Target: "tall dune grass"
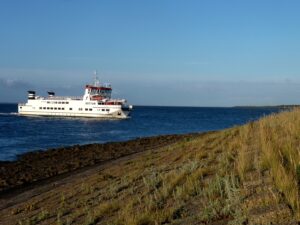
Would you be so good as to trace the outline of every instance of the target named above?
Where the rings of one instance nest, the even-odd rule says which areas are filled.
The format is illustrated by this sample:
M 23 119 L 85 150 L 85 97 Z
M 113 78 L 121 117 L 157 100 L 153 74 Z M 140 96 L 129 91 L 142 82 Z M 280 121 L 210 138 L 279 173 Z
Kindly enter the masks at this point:
M 272 176 L 278 189 L 283 193 L 286 199 L 296 214 L 298 218 L 300 218 L 299 185 L 299 174 L 300 162 L 300 109 L 295 109 L 291 111 L 269 116 L 258 121 L 259 125 L 260 143 L 261 141 L 262 158 L 263 164 L 271 170 Z
M 240 127 L 236 128 L 237 135 L 236 135 L 231 144 L 236 150 L 235 168 L 242 182 L 244 181 L 246 173 L 252 170 L 255 171 L 259 170 L 261 172 L 269 170 L 272 178 L 278 190 L 282 193 L 285 200 L 292 208 L 298 220 L 300 219 L 300 134 L 300 108 L 295 108 L 295 109 L 267 116 L 255 122 L 252 122 Z

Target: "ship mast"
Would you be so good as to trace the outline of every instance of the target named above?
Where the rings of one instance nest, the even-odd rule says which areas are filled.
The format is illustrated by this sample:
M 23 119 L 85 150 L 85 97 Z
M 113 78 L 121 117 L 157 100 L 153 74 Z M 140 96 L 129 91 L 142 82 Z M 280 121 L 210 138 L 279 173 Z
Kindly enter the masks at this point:
M 97 75 L 97 70 L 95 70 L 94 73 L 94 86 L 99 87 L 100 86 L 100 82 Z

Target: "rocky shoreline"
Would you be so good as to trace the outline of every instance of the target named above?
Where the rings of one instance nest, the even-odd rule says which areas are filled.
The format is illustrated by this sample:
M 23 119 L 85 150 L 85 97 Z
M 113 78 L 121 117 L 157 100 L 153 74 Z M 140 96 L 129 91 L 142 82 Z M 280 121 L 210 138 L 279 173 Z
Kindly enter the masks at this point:
M 15 161 L 0 161 L 0 194 L 5 194 L 13 189 L 19 189 L 42 180 L 52 178 L 56 176 L 87 167 L 100 164 L 104 162 L 147 150 L 156 148 L 171 144 L 184 139 L 193 137 L 200 134 L 186 134 L 182 135 L 165 135 L 152 137 L 138 138 L 133 140 L 122 142 L 113 142 L 102 144 L 96 144 L 78 145 L 67 147 L 45 150 L 47 151 L 39 151 L 29 152 L 22 155 Z

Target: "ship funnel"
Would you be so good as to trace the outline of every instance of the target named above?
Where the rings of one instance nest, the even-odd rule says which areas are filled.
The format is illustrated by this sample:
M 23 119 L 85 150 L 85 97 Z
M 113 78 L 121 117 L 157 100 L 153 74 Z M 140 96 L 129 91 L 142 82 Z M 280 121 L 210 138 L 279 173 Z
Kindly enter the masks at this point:
M 49 97 L 54 97 L 55 96 L 55 92 L 49 91 L 48 94 Z
M 35 99 L 36 92 L 34 91 L 28 91 L 28 99 Z

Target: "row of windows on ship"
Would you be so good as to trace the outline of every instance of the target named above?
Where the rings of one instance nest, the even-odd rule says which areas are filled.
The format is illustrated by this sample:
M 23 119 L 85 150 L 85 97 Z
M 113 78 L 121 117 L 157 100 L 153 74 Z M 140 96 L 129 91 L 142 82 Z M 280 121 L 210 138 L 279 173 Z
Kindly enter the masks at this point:
M 39 107 L 40 110 L 65 110 L 65 108 L 55 107 Z M 111 110 L 109 109 L 98 109 L 98 111 L 105 111 L 109 112 Z M 85 108 L 84 111 L 93 111 L 93 109 L 91 108 Z M 83 111 L 83 108 L 78 108 L 79 111 Z M 74 108 L 69 108 L 70 111 L 74 110 L 72 109 Z
M 56 102 L 52 101 L 54 102 L 47 101 L 47 104 L 69 104 L 69 102 L 60 102 L 54 101 Z M 88 105 L 94 105 L 97 103 L 90 102 L 88 102 L 84 104 Z M 104 103 L 102 102 L 98 102 L 98 105 L 104 105 Z
M 53 101 L 49 102 L 51 101 L 47 101 L 47 104 L 69 104 L 69 102 L 60 102 L 54 101 L 56 102 Z

